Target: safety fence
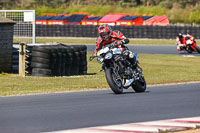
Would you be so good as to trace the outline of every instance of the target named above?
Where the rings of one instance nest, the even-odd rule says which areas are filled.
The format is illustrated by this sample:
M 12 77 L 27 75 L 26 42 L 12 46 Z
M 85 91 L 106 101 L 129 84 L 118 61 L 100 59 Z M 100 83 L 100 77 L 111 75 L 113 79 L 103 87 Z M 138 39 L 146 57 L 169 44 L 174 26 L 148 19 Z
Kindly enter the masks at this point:
M 35 44 L 35 10 L 0 10 L 0 16 L 7 18 L 15 22 L 13 34 L 14 39 L 14 43 L 19 43 L 23 42 L 27 43 L 31 43 Z
M 194 36 L 195 38 L 200 39 L 200 26 L 180 26 L 172 25 L 170 26 L 112 26 L 111 28 L 114 30 L 118 30 L 125 34 L 128 38 L 149 38 L 168 39 L 174 39 L 180 31 L 181 32 L 186 34 L 188 33 Z M 97 32 L 98 26 L 88 25 L 36 25 L 36 36 L 41 37 L 96 37 L 98 36 Z

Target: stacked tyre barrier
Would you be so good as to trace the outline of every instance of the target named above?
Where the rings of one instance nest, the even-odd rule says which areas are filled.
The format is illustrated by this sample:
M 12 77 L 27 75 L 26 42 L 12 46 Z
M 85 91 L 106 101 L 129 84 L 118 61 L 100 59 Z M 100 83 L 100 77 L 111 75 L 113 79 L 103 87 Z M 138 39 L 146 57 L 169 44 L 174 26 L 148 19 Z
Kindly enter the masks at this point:
M 196 37 L 194 38 L 200 39 L 200 26 L 179 26 L 175 25 L 167 26 L 163 26 L 143 25 L 135 25 L 133 26 L 112 26 L 113 31 L 114 30 L 118 30 L 125 34 L 128 38 L 151 38 L 170 39 L 174 39 L 177 35 L 179 32 L 186 33 L 184 34 L 188 33 L 194 36 Z M 98 26 L 92 25 L 36 25 L 36 36 L 41 37 L 98 37 Z
M 12 46 L 13 42 L 13 27 L 14 23 L 10 22 L 11 21 L 5 22 L 7 21 L 6 19 L 4 23 L 4 19 L 6 18 L 1 19 L 3 18 L 0 15 L 1 20 L 0 25 L 0 73 L 3 72 L 9 73 L 12 72 L 12 58 L 13 50 Z
M 13 45 L 13 49 L 12 60 L 12 73 L 18 73 L 19 67 L 19 45 Z
M 31 52 L 26 55 L 30 57 L 25 58 L 27 59 L 26 64 L 26 71 L 27 75 L 36 76 L 66 76 L 79 75 L 83 75 L 87 74 L 87 47 L 84 45 L 66 45 L 60 44 L 58 45 L 47 45 L 33 46 L 29 46 L 28 45 L 27 50 Z

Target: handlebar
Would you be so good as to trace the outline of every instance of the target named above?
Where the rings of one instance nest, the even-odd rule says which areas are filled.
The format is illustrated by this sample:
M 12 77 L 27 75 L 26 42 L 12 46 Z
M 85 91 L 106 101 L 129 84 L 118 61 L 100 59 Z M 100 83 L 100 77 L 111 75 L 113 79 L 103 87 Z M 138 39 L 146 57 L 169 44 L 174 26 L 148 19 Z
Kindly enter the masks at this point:
M 121 45 L 123 45 L 123 43 L 119 42 L 121 43 L 117 43 L 115 40 L 114 42 L 108 45 L 107 46 L 107 47 L 112 48 L 116 48 Z M 89 60 L 91 61 L 95 58 L 97 57 L 97 53 L 94 55 L 90 56 Z
M 95 57 L 94 56 L 90 56 L 89 61 L 92 61 Z

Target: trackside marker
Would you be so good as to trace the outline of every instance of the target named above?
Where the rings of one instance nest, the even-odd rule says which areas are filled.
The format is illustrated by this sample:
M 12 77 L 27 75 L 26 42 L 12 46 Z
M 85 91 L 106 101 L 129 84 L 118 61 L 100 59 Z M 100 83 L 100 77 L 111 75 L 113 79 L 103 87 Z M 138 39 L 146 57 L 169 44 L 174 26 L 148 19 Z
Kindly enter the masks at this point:
M 189 118 L 173 119 L 166 120 L 152 121 L 148 122 L 132 123 L 115 125 L 103 126 L 93 127 L 77 129 L 68 130 L 58 131 L 48 132 L 51 133 L 156 133 L 165 132 L 172 131 L 170 132 L 185 130 L 192 129 L 200 127 L 200 117 L 193 117 Z
M 196 121 L 184 120 L 175 120 L 175 122 L 179 122 L 188 123 L 199 123 L 200 125 L 200 121 Z

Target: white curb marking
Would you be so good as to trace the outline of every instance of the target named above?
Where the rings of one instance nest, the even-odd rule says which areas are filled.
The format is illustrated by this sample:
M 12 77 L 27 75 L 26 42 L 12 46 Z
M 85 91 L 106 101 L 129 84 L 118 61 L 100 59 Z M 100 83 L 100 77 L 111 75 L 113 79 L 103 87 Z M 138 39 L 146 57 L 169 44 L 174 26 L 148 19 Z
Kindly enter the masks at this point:
M 77 129 L 69 130 L 58 131 L 48 132 L 51 133 L 156 133 L 168 131 L 175 131 L 186 130 L 195 128 L 200 127 L 200 117 L 190 117 L 192 118 L 187 118 L 173 119 L 156 121 L 146 122 L 135 123 L 123 124 L 116 125 L 102 126 L 93 127 Z

